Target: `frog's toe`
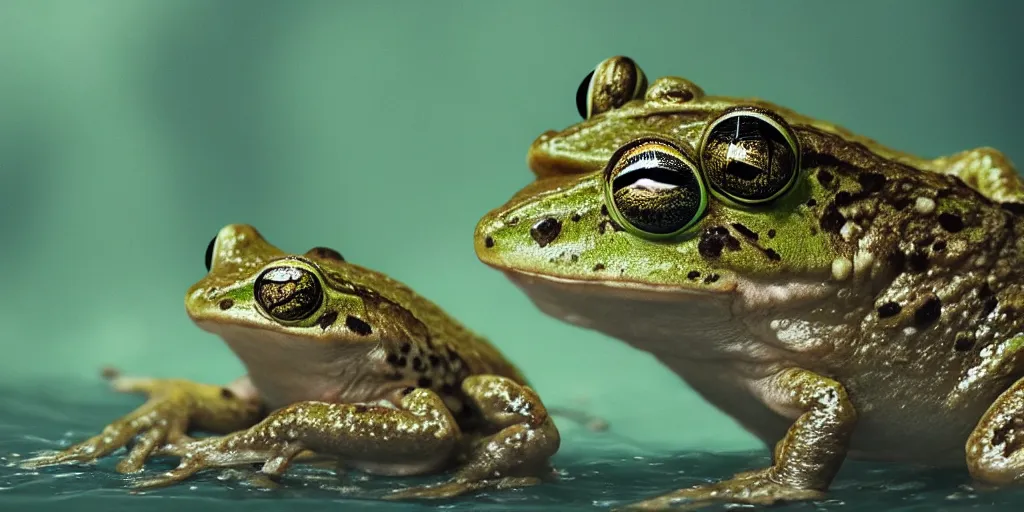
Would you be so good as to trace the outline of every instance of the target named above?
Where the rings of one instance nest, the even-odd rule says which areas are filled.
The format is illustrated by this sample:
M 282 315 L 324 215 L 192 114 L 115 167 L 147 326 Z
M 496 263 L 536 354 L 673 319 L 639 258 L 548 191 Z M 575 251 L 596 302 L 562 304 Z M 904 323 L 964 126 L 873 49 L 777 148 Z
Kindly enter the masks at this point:
M 446 499 L 452 498 L 487 488 L 493 488 L 502 490 L 525 487 L 535 485 L 541 482 L 540 478 L 532 477 L 509 477 L 505 478 L 471 481 L 452 481 L 434 485 L 408 488 L 395 491 L 383 498 L 387 500 Z
M 141 471 L 147 459 L 151 456 L 158 446 L 166 440 L 168 436 L 168 429 L 164 428 L 155 428 L 139 435 L 135 443 L 131 448 L 129 454 L 117 464 L 116 469 L 119 473 L 125 474 L 134 473 Z
M 137 490 L 143 490 L 152 489 L 169 486 L 185 480 L 209 466 L 202 457 L 186 457 L 181 460 L 178 466 L 155 477 L 140 480 L 134 483 L 132 487 Z
M 814 500 L 824 498 L 825 492 L 811 489 L 801 489 L 776 483 L 770 478 L 766 470 L 758 470 L 739 474 L 730 480 L 681 490 L 655 498 L 628 505 L 614 510 L 625 511 L 658 510 L 691 511 L 725 503 L 761 506 L 773 505 L 781 502 Z

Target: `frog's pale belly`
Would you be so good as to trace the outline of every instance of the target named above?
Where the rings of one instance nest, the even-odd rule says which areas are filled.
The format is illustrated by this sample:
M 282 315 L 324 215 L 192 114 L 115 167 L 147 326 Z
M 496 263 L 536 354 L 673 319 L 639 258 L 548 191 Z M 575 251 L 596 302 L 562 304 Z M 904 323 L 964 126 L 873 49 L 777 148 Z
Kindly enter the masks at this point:
M 933 465 L 963 465 L 966 439 L 999 389 L 952 406 L 945 402 L 956 380 L 937 372 L 913 374 L 898 368 L 883 371 L 870 367 L 874 358 L 844 368 L 840 374 L 825 366 L 838 356 L 821 347 L 828 344 L 809 335 L 805 345 L 782 347 L 762 342 L 751 333 L 750 325 L 737 319 L 729 306 L 730 299 L 711 295 L 681 304 L 634 290 L 609 294 L 581 293 L 548 279 L 509 274 L 542 311 L 556 318 L 618 338 L 641 350 L 652 353 L 712 405 L 723 411 L 770 447 L 783 438 L 801 412 L 774 400 L 769 378 L 786 369 L 796 367 L 835 377 L 847 390 L 859 415 L 848 455 L 862 459 L 901 461 Z

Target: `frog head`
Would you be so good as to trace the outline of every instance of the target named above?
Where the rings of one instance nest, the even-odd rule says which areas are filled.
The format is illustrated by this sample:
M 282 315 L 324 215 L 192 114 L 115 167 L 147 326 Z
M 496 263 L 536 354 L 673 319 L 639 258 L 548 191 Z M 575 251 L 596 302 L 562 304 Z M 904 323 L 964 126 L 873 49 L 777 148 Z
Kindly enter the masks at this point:
M 360 382 L 338 376 L 352 372 L 367 372 L 382 364 L 385 354 L 381 340 L 400 339 L 410 330 L 423 327 L 412 316 L 394 311 L 378 292 L 392 282 L 385 276 L 348 262 L 336 251 L 325 247 L 316 247 L 302 254 L 288 254 L 266 241 L 253 226 L 233 223 L 221 229 L 207 247 L 205 261 L 208 273 L 188 289 L 185 299 L 186 312 L 200 328 L 220 336 L 245 364 L 254 383 L 274 403 L 285 403 L 300 399 L 323 399 L 331 397 L 337 382 Z M 369 390 L 347 390 L 352 399 L 380 393 Z
M 694 326 L 765 308 L 814 309 L 842 296 L 869 309 L 875 292 L 922 252 L 945 263 L 970 255 L 966 234 L 948 231 L 972 209 L 989 202 L 956 178 L 910 167 L 887 151 L 830 125 L 814 121 L 765 102 L 723 98 L 701 102 L 700 116 L 694 110 L 652 105 L 649 99 L 604 112 L 570 130 L 577 134 L 601 134 L 586 152 L 563 158 L 558 165 L 575 162 L 572 172 L 538 173 L 542 176 L 481 220 L 476 228 L 476 251 L 481 261 L 506 273 L 545 311 L 568 321 L 605 330 L 631 329 L 620 313 L 637 314 L 644 308 L 684 301 Z M 548 138 L 543 153 L 534 148 L 530 158 L 550 158 L 556 140 L 565 144 L 573 139 L 565 132 Z M 665 119 L 675 115 L 671 124 L 633 122 L 639 119 Z M 936 250 L 929 245 L 943 237 L 949 241 Z M 921 239 L 901 236 L 911 228 Z

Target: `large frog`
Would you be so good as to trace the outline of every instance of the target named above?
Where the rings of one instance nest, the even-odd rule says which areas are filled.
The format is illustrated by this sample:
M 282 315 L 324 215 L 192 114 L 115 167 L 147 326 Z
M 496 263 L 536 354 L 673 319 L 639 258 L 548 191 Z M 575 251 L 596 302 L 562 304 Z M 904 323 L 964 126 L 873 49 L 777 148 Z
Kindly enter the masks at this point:
M 288 254 L 270 244 L 250 225 L 229 225 L 220 230 L 206 251 L 207 274 L 187 291 L 185 303 L 188 314 L 199 327 L 221 337 L 245 364 L 247 375 L 227 387 L 173 380 L 112 376 L 115 389 L 149 394 L 148 403 L 107 427 L 101 434 L 56 453 L 24 462 L 27 467 L 94 461 L 136 440 L 117 470 L 126 473 L 138 472 L 153 453 L 182 457 L 178 468 L 137 483 L 142 488 L 169 485 L 206 468 L 262 463 L 262 474 L 271 479 L 282 475 L 294 460 L 337 459 L 340 465 L 378 474 L 409 475 L 457 469 L 451 480 L 437 486 L 407 489 L 387 496 L 391 498 L 444 498 L 487 487 L 506 488 L 533 484 L 550 472 L 547 459 L 559 449 L 560 436 L 547 410 L 516 367 L 506 360 L 493 346 L 404 285 L 377 272 L 346 261 L 337 251 L 319 246 L 303 254 Z M 192 440 L 185 434 L 192 429 L 227 435 Z
M 647 83 L 633 61 L 618 56 L 602 63 L 580 88 L 582 123 L 540 136 L 531 149 L 528 160 L 538 179 L 481 220 L 476 229 L 476 252 L 483 262 L 505 273 L 543 312 L 576 325 L 603 332 L 653 354 L 706 399 L 774 449 L 772 466 L 634 504 L 637 509 L 696 508 L 718 501 L 760 503 L 821 498 L 846 457 L 966 467 L 978 482 L 1003 485 L 1024 480 L 1024 329 L 1024 224 L 1021 182 L 1009 161 L 995 149 L 981 148 L 930 161 L 900 153 L 842 129 L 761 100 L 708 96 L 686 79 L 670 77 Z

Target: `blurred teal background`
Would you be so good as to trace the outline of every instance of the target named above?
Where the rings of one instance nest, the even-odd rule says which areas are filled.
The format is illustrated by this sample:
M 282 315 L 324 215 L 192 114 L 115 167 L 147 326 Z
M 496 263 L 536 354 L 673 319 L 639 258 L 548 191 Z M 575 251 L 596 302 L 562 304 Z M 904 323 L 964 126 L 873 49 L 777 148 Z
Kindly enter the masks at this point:
M 651 78 L 671 74 L 690 78 L 710 93 L 760 97 L 836 123 L 901 150 L 932 157 L 989 144 L 1022 163 L 1020 2 L 578 1 L 293 2 L 0 0 L 0 341 L 0 387 L 17 393 L 42 388 L 70 400 L 104 400 L 99 367 L 113 364 L 128 373 L 227 382 L 243 370 L 221 341 L 196 329 L 183 312 L 184 291 L 202 275 L 205 245 L 224 223 L 251 223 L 284 250 L 303 251 L 318 244 L 337 248 L 351 261 L 376 268 L 407 283 L 489 338 L 522 367 L 550 406 L 581 406 L 609 420 L 615 433 L 659 449 L 741 450 L 759 447 L 751 437 L 705 403 L 650 357 L 612 339 L 548 319 L 498 273 L 477 262 L 471 236 L 477 220 L 533 178 L 524 163 L 527 146 L 540 132 L 577 122 L 574 95 L 580 79 L 602 58 L 620 54 L 635 57 Z

